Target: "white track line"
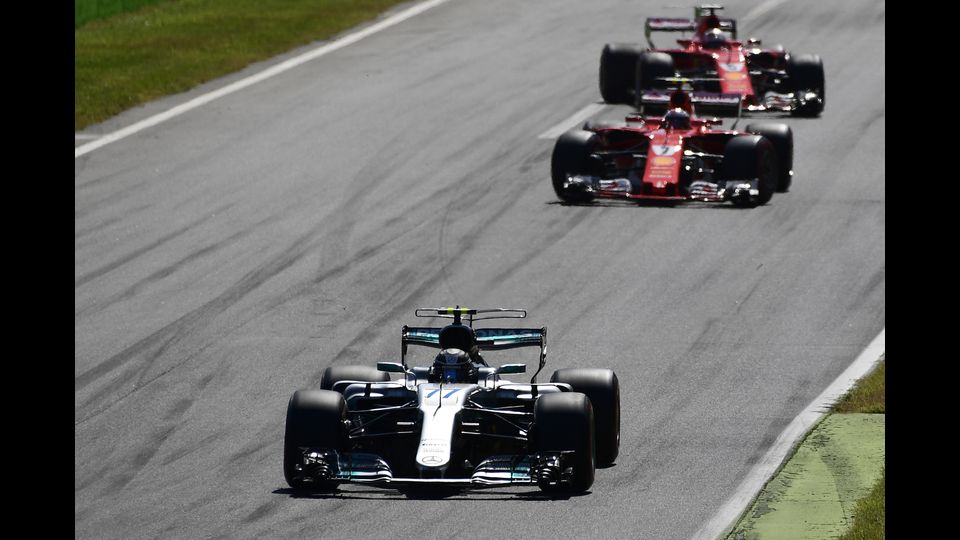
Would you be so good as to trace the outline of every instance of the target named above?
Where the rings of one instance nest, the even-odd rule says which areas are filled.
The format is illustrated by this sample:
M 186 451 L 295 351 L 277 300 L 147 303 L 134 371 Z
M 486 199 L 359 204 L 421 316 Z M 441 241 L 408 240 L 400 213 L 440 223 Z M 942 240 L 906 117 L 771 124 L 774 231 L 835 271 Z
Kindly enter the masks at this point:
M 402 22 L 450 0 L 429 0 L 411 7 L 368 27 L 292 58 L 258 73 L 197 97 L 185 103 L 104 136 L 97 140 L 75 148 L 75 158 L 79 157 L 101 147 L 163 122 L 214 100 L 296 67 L 304 63 L 349 45 L 373 34 Z
M 769 479 L 778 469 L 791 449 L 828 410 L 831 406 L 874 366 L 885 351 L 885 327 L 842 374 L 792 421 L 780 435 L 771 448 L 755 467 L 751 470 L 732 496 L 728 499 L 714 516 L 693 535 L 693 540 L 713 540 L 727 534 L 735 522 L 756 496 Z
M 539 135 L 538 139 L 553 139 L 558 137 L 563 133 L 578 123 L 583 121 L 594 114 L 600 111 L 606 107 L 606 103 L 591 103 L 581 109 L 568 118 Z

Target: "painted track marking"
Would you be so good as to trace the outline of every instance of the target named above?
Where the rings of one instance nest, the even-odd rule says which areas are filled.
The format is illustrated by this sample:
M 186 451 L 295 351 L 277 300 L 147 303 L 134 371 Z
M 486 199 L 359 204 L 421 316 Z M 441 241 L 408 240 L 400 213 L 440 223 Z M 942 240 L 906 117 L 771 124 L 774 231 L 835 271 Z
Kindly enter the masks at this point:
M 539 135 L 538 139 L 554 139 L 558 137 L 563 133 L 569 129 L 605 108 L 607 104 L 600 102 L 596 102 L 587 105 L 566 119 Z

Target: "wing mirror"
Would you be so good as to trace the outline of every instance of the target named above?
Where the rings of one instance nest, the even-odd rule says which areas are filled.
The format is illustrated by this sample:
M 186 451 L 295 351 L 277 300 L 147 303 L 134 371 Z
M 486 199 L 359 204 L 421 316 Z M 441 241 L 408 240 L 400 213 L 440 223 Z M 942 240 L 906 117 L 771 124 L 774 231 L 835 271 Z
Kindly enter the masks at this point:
M 750 46 L 758 48 L 762 45 L 762 41 L 761 39 L 753 38 L 749 38 L 746 43 Z
M 399 363 L 393 362 L 377 362 L 377 370 L 380 371 L 395 373 L 405 373 L 406 371 L 403 365 Z
M 498 369 L 497 374 L 511 374 L 526 373 L 526 364 L 517 363 L 515 364 L 505 364 Z

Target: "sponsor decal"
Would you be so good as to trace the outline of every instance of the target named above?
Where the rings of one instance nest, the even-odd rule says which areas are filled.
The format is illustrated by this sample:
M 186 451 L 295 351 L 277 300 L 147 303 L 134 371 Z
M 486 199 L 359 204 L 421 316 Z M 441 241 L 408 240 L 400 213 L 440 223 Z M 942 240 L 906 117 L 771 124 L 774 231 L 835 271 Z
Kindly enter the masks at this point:
M 657 156 L 659 157 L 654 157 L 652 161 L 653 165 L 658 166 L 670 166 L 675 165 L 676 161 L 673 157 L 669 157 Z
M 746 79 L 746 75 L 742 73 L 725 73 L 724 75 L 724 79 L 731 81 L 740 80 Z
M 444 461 L 442 457 L 434 455 L 427 455 L 429 456 L 424 456 L 421 460 L 422 463 L 427 464 L 438 464 Z

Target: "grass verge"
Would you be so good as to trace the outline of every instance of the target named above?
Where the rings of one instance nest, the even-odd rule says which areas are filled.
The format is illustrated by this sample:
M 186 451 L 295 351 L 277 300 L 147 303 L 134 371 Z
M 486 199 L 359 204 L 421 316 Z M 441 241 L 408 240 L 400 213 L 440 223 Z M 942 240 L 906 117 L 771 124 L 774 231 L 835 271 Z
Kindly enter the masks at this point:
M 839 540 L 873 540 L 885 538 L 885 468 L 879 480 L 873 487 L 869 495 L 859 501 L 854 511 L 854 522 L 849 530 Z
M 313 41 L 325 39 L 375 17 L 384 11 L 408 0 L 178 0 L 160 2 L 129 12 L 90 22 L 75 29 L 75 130 L 103 121 L 125 110 L 163 96 L 188 90 L 199 84 Z
M 156 3 L 163 0 L 75 0 L 75 29 L 90 21 L 105 18 L 119 13 L 132 11 L 148 4 Z
M 834 407 L 834 412 L 841 413 L 885 413 L 885 354 L 878 363 L 877 367 L 857 383 L 855 387 L 841 399 L 837 403 Z

